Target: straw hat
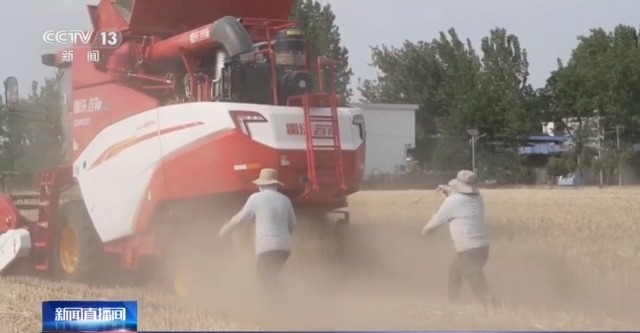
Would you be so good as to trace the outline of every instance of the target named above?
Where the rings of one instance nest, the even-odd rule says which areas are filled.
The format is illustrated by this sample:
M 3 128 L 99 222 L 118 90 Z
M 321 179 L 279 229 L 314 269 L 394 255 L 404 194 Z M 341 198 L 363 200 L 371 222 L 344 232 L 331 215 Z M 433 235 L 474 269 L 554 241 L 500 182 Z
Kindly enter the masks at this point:
M 451 180 L 448 185 L 452 187 L 456 192 L 466 194 L 478 194 L 479 192 L 477 185 L 477 177 L 475 173 L 471 171 L 467 170 L 462 170 L 458 172 L 458 173 L 456 178 Z
M 265 169 L 261 169 L 258 179 L 254 180 L 253 183 L 259 186 L 268 185 L 272 185 L 276 184 L 281 185 L 285 185 L 279 181 L 278 180 L 278 174 L 277 170 L 269 168 L 263 168 Z

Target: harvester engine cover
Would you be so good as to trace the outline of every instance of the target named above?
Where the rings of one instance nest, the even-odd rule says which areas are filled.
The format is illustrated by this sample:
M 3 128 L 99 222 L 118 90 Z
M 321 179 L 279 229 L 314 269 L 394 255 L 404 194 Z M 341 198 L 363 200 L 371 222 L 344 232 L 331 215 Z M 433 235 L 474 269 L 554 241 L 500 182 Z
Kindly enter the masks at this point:
M 240 62 L 231 65 L 224 70 L 223 77 L 230 77 L 230 87 L 231 101 L 245 103 L 267 104 L 272 103 L 272 97 L 270 88 L 271 82 L 270 65 L 265 62 L 259 62 L 249 61 L 247 62 Z
M 275 65 L 270 63 L 269 58 L 265 56 L 265 51 L 268 46 L 263 43 L 258 43 L 254 52 L 235 57 L 225 63 L 222 72 L 222 80 L 230 83 L 223 82 L 229 101 L 244 103 L 269 104 L 274 103 L 271 91 L 272 75 L 272 64 L 275 70 L 279 105 L 286 105 L 289 97 L 312 92 L 314 87 L 312 76 L 307 69 L 308 54 L 306 41 L 298 28 L 279 31 L 271 45 L 274 52 Z

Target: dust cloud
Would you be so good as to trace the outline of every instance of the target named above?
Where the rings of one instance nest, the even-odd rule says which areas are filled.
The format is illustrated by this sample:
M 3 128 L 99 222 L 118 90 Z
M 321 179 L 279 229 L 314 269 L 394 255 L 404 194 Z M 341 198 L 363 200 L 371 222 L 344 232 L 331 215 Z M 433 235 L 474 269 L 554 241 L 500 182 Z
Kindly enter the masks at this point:
M 295 247 L 282 275 L 284 293 L 274 298 L 261 294 L 257 288 L 251 225 L 236 234 L 232 239 L 222 241 L 216 254 L 204 256 L 200 253 L 190 256 L 193 265 L 209 268 L 207 272 L 201 271 L 197 289 L 192 297 L 181 301 L 185 306 L 203 309 L 241 321 L 255 323 L 265 330 L 370 330 L 489 329 L 545 328 L 527 323 L 515 327 L 515 321 L 487 322 L 485 328 L 476 320 L 456 320 L 455 309 L 473 307 L 473 300 L 467 285 L 463 291 L 463 305 L 449 306 L 446 297 L 448 265 L 454 254 L 446 226 L 432 236 L 424 236 L 419 232 L 431 213 L 416 214 L 417 208 L 411 213 L 394 213 L 378 208 L 377 212 L 365 211 L 353 214 L 351 226 L 342 232 L 333 222 L 316 225 L 301 220 L 295 234 Z M 578 313 L 587 317 L 599 316 L 633 320 L 640 302 L 632 301 L 622 304 L 619 299 L 611 297 L 611 289 L 595 290 L 578 269 L 578 265 L 567 261 L 550 249 L 521 250 L 510 240 L 517 231 L 493 228 L 492 233 L 492 252 L 485 271 L 493 293 L 503 303 L 492 313 L 502 313 L 502 319 L 517 311 L 536 313 L 544 319 L 546 313 Z M 640 284 L 636 284 L 626 292 L 639 292 Z M 492 316 L 481 311 L 471 318 Z

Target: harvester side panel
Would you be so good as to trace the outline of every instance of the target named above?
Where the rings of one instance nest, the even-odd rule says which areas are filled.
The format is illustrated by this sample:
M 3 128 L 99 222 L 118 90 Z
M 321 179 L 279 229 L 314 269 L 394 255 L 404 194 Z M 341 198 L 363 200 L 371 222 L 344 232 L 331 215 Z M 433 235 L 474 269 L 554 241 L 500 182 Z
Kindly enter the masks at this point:
M 72 79 L 71 78 L 73 89 L 79 89 L 83 87 L 99 86 L 99 85 L 111 82 L 113 79 L 110 73 L 103 72 L 96 70 L 93 63 L 87 61 L 87 57 L 89 50 L 86 46 L 76 46 L 69 49 L 59 51 L 55 53 L 55 61 L 54 65 L 63 70 L 69 70 L 73 72 Z M 66 52 L 68 57 L 70 51 L 73 56 L 73 61 L 65 63 L 63 56 Z M 128 52 L 128 48 L 124 46 L 118 49 L 118 53 L 125 54 Z M 101 51 L 100 54 L 99 60 L 106 60 L 105 51 Z
M 159 101 L 152 97 L 123 85 L 95 69 L 86 59 L 87 48 L 74 48 L 74 55 L 76 59 L 70 69 L 64 69 L 65 75 L 71 75 L 72 79 L 73 90 L 70 95 L 71 126 L 73 137 L 73 161 L 76 161 L 78 157 L 92 140 L 98 136 L 108 126 L 145 110 L 151 110 L 159 105 Z M 135 134 L 135 132 L 129 133 L 111 134 L 115 138 L 122 139 Z M 91 79 L 96 77 L 100 80 Z
M 90 142 L 74 163 L 74 174 L 77 178 L 89 213 L 97 231 L 103 242 L 107 242 L 133 233 L 134 217 L 141 201 L 145 199 L 145 190 L 162 157 L 159 140 L 161 129 L 158 128 L 157 115 L 157 108 L 152 110 L 136 114 L 105 128 Z
M 244 192 L 248 193 L 254 189 L 251 182 L 256 176 L 258 164 L 245 162 L 259 160 L 264 165 L 277 165 L 279 161 L 277 155 L 268 147 L 259 144 L 235 130 L 219 132 L 206 136 L 183 147 L 165 156 L 164 169 L 167 181 L 168 195 L 173 198 L 190 198 L 210 195 L 213 188 L 221 193 Z M 238 165 L 248 165 L 242 170 L 236 170 Z
M 269 112 L 270 118 L 269 122 L 251 124 L 251 135 L 252 139 L 265 145 L 275 149 L 290 150 L 306 150 L 306 130 L 304 113 L 302 107 L 273 107 L 257 105 L 251 106 L 260 112 Z M 338 112 L 339 129 L 342 135 L 341 145 L 344 150 L 352 150 L 356 149 L 361 145 L 363 141 L 357 132 L 357 127 L 352 124 L 353 117 L 361 112 L 360 110 L 347 108 L 338 108 Z M 320 122 L 312 121 L 312 130 L 318 137 L 315 142 L 319 145 L 331 143 L 333 139 L 330 133 L 331 126 L 324 122 Z M 329 108 L 312 108 L 309 113 L 314 117 L 327 117 L 331 116 L 331 112 Z M 243 106 L 232 106 L 236 109 L 241 109 Z M 324 150 L 319 147 L 318 150 Z
M 227 103 L 203 102 L 171 105 L 144 112 L 125 119 L 104 129 L 87 147 L 73 165 L 90 214 L 102 241 L 107 242 L 145 230 L 156 209 L 163 201 L 184 198 L 251 190 L 250 180 L 257 176 L 258 167 L 271 167 L 279 169 L 284 178 L 292 180 L 285 186 L 284 191 L 299 192 L 305 187 L 302 178 L 307 174 L 306 163 L 295 156 L 304 150 L 307 141 L 304 133 L 288 133 L 292 124 L 301 125 L 305 122 L 303 112 L 294 112 L 299 108 Z M 340 109 L 341 128 L 344 133 L 342 147 L 353 156 L 362 144 L 362 140 L 356 133 L 351 122 L 356 112 L 349 109 Z M 245 124 L 251 135 L 244 134 L 236 128 L 230 112 L 238 110 L 257 112 L 266 119 L 265 123 Z M 316 114 L 330 112 L 326 109 L 315 109 Z M 288 157 L 302 163 L 286 163 Z M 348 165 L 351 170 L 356 169 L 355 165 Z
M 194 107 L 199 104 L 184 104 L 184 109 L 178 112 L 163 108 L 159 109 L 159 118 L 162 127 L 171 127 L 178 123 L 189 123 L 198 128 L 198 121 L 210 119 L 212 124 L 228 124 L 221 132 L 203 128 L 206 134 L 196 137 L 190 136 L 199 129 L 179 131 L 160 138 L 165 161 L 170 157 L 175 160 L 178 154 L 187 154 L 200 149 L 204 146 L 210 146 L 210 151 L 184 158 L 189 164 L 180 169 L 170 172 L 166 170 L 168 186 L 171 190 L 171 197 L 179 198 L 204 195 L 208 193 L 219 193 L 204 179 L 210 179 L 209 174 L 224 174 L 226 179 L 232 180 L 236 190 L 249 190 L 253 188 L 250 182 L 257 174 L 259 168 L 269 166 L 281 170 L 282 177 L 289 178 L 289 173 L 295 174 L 287 185 L 293 190 L 303 187 L 299 176 L 304 176 L 305 172 L 298 172 L 300 167 L 306 170 L 306 163 L 300 160 L 290 164 L 289 158 L 294 158 L 297 152 L 305 153 L 306 139 L 304 132 L 304 115 L 300 107 L 278 107 L 250 104 L 222 103 L 209 103 L 207 108 L 201 111 Z M 363 141 L 351 119 L 360 111 L 341 107 L 338 112 L 340 120 L 340 130 L 343 134 L 342 145 L 346 151 L 355 151 L 361 146 Z M 230 114 L 263 116 L 266 121 L 238 123 L 242 127 L 236 130 Z M 335 165 L 334 157 L 329 155 L 317 164 L 331 171 Z M 326 134 L 318 141 L 331 142 L 332 138 L 325 132 L 326 124 L 313 122 L 318 128 L 318 134 Z M 237 138 L 227 138 L 226 129 L 233 129 L 237 133 L 245 133 Z M 327 108 L 317 108 L 312 111 L 316 115 L 331 114 Z M 214 145 L 209 143 L 218 140 L 224 140 L 229 143 Z M 222 191 L 235 190 L 218 184 Z M 198 175 L 189 181 L 186 175 Z

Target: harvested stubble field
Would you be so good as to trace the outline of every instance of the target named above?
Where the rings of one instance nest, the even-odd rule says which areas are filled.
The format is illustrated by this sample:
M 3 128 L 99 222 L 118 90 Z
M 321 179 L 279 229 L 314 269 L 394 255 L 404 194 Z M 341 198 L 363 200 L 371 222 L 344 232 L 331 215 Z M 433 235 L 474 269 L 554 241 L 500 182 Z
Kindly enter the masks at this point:
M 351 198 L 353 226 L 346 236 L 345 253 L 338 258 L 321 252 L 330 246 L 328 235 L 322 236 L 306 228 L 299 229 L 296 235 L 298 245 L 286 270 L 287 296 L 277 303 L 262 303 L 254 292 L 251 261 L 236 259 L 237 267 L 228 269 L 199 292 L 204 299 L 177 300 L 157 286 L 142 288 L 103 288 L 52 282 L 30 278 L 5 277 L 0 280 L 0 332 L 35 332 L 39 330 L 40 301 L 46 299 L 137 299 L 139 303 L 140 330 L 174 330 L 361 329 L 534 330 L 633 330 L 640 326 L 637 312 L 640 307 L 640 244 L 637 239 L 640 213 L 640 188 L 608 189 L 585 188 L 581 189 L 483 189 L 492 244 L 491 256 L 486 271 L 493 290 L 503 301 L 503 307 L 486 314 L 472 305 L 451 306 L 446 303 L 447 266 L 453 254 L 447 228 L 430 237 L 420 235 L 420 229 L 442 201 L 431 191 L 362 192 Z M 471 301 L 466 288 L 463 293 Z

